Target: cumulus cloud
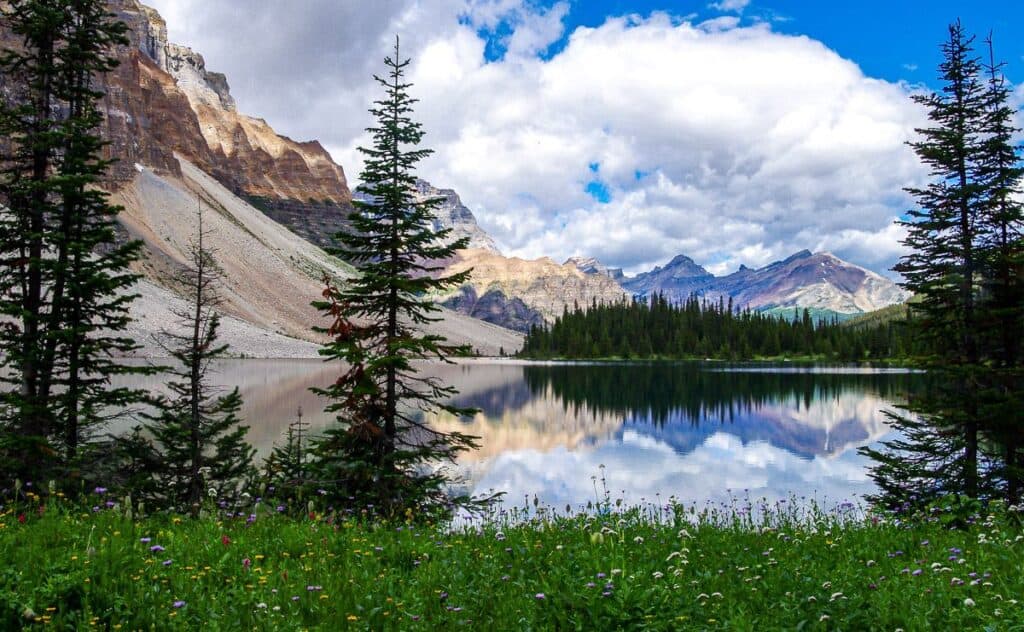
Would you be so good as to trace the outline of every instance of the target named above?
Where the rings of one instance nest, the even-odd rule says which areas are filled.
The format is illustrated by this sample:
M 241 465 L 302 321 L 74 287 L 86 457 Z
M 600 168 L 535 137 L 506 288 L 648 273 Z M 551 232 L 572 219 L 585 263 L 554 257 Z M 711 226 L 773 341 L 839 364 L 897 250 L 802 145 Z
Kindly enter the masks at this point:
M 601 26 L 564 32 L 569 3 L 541 6 L 529 0 L 384 0 L 373 4 L 310 0 L 298 12 L 292 4 L 258 0 L 241 5 L 227 0 L 155 0 L 168 15 L 173 35 L 206 54 L 209 67 L 227 72 L 242 111 L 262 116 L 288 135 L 322 140 L 355 180 L 369 118 L 364 109 L 377 92 L 369 79 L 399 32 L 415 63 L 410 73 L 433 155 L 423 166 L 422 175 L 439 186 L 454 187 L 510 254 L 529 257 L 586 254 L 637 272 L 683 252 L 722 271 L 765 264 L 803 248 L 827 250 L 883 272 L 901 252 L 894 220 L 910 205 L 901 188 L 921 181 L 925 174 L 904 142 L 925 122 L 922 112 L 907 99 L 907 88 L 871 78 L 817 40 L 775 33 L 766 22 L 744 27 L 733 17 L 700 21 L 663 14 L 612 16 Z M 719 11 L 740 11 L 747 2 L 722 0 Z M 497 60 L 487 52 L 496 40 L 504 50 Z

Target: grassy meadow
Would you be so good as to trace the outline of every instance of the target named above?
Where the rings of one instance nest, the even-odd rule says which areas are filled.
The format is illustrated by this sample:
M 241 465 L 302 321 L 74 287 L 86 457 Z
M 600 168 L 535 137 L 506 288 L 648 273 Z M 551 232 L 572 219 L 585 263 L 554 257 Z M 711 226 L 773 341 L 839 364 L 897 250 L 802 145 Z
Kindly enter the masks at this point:
M 671 505 L 570 513 L 526 507 L 446 528 L 415 522 L 372 524 L 354 515 L 324 514 L 315 509 L 298 517 L 270 504 L 256 504 L 240 512 L 195 518 L 159 516 L 132 519 L 116 500 L 94 493 L 94 506 L 85 509 L 39 500 L 5 508 L 0 515 L 0 628 L 139 630 L 424 630 L 447 629 L 498 630 L 927 630 L 1024 630 L 1024 542 L 1017 509 L 995 507 L 969 515 L 940 507 L 913 517 L 873 514 L 848 504 L 826 511 L 796 500 L 771 504 L 739 500 L 731 504 L 688 508 Z

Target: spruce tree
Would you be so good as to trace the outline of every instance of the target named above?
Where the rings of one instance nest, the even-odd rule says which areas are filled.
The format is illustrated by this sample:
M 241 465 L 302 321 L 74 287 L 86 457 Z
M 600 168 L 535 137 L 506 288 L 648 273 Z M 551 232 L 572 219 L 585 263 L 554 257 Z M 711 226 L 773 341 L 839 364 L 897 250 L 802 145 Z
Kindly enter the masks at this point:
M 274 497 L 289 501 L 300 501 L 306 493 L 309 482 L 308 462 L 309 458 L 308 441 L 310 424 L 304 422 L 301 406 L 297 412 L 297 418 L 287 428 L 284 444 L 275 446 L 264 464 L 264 482 L 273 489 Z
M 383 516 L 446 510 L 445 475 L 436 466 L 475 446 L 474 439 L 461 433 L 440 433 L 424 422 L 424 415 L 439 411 L 461 416 L 467 411 L 442 403 L 456 392 L 435 378 L 422 376 L 413 361 L 427 359 L 442 361 L 466 350 L 449 345 L 443 337 L 421 333 L 422 328 L 437 320 L 438 307 L 428 298 L 434 293 L 466 283 L 469 273 L 439 277 L 444 266 L 437 264 L 468 244 L 465 238 L 448 244 L 450 230 L 433 231 L 434 211 L 443 200 L 439 198 L 416 200 L 414 167 L 432 152 L 419 147 L 425 132 L 411 117 L 415 103 L 404 77 L 411 60 L 402 59 L 397 37 L 393 55 L 385 60 L 387 76 L 374 76 L 385 95 L 370 108 L 377 125 L 368 129 L 373 139 L 372 147 L 359 149 L 366 158 L 361 178 L 368 202 L 355 201 L 349 231 L 335 236 L 342 246 L 332 252 L 359 268 L 359 276 L 340 288 L 327 278 L 322 301 L 316 303 L 331 323 L 321 330 L 332 339 L 320 352 L 326 359 L 343 361 L 348 368 L 333 385 L 317 392 L 333 401 L 326 410 L 337 415 L 338 424 L 314 444 L 314 471 L 327 498 L 336 508 L 359 506 Z
M 191 244 L 189 265 L 179 273 L 177 280 L 188 300 L 185 307 L 174 310 L 179 322 L 179 330 L 162 332 L 160 344 L 178 365 L 171 368 L 170 396 L 160 399 L 158 413 L 148 415 L 149 421 L 144 432 L 152 439 L 142 442 L 144 453 L 135 457 L 142 459 L 156 484 L 137 491 L 158 507 L 196 512 L 207 493 L 228 501 L 238 494 L 243 483 L 252 478 L 252 462 L 254 451 L 246 441 L 247 427 L 242 425 L 239 416 L 242 400 L 237 387 L 223 395 L 211 382 L 212 362 L 226 356 L 229 346 L 218 342 L 219 315 L 217 311 L 220 301 L 214 252 L 205 246 L 206 233 L 200 209 L 195 241 Z M 142 433 L 136 433 L 130 440 L 129 446 L 138 450 Z
M 92 455 L 81 450 L 109 414 L 140 398 L 140 392 L 110 386 L 112 376 L 145 371 L 126 366 L 116 359 L 137 348 L 124 334 L 135 276 L 128 267 L 139 255 L 139 242 L 119 242 L 114 231 L 118 208 L 110 205 L 107 194 L 98 188 L 111 162 L 102 159 L 103 142 L 97 132 L 103 117 L 97 105 L 103 94 L 96 89 L 97 77 L 115 67 L 112 48 L 127 43 L 124 24 L 115 21 L 103 2 L 94 0 L 16 0 L 0 6 L 0 16 L 20 45 L 0 53 L 0 72 L 6 88 L 0 110 L 0 146 L 3 150 L 0 178 L 0 316 L 6 320 L 0 330 L 0 354 L 6 359 L 0 416 L 6 476 L 68 480 L 87 475 Z
M 909 213 L 907 245 L 912 251 L 894 268 L 905 276 L 904 286 L 918 297 L 911 305 L 911 325 L 936 355 L 930 368 L 937 386 L 907 408 L 914 416 L 895 415 L 895 425 L 904 437 L 886 444 L 884 451 L 864 450 L 879 462 L 872 474 L 884 493 L 877 499 L 899 505 L 913 498 L 925 500 L 944 493 L 977 498 L 1002 494 L 1019 499 L 1021 442 L 1020 375 L 1014 367 L 1019 351 L 1022 309 L 1019 273 L 1013 260 L 1020 252 L 1019 231 L 1022 211 L 1015 198 L 1022 171 L 1012 140 L 1016 132 L 1007 88 L 991 51 L 986 83 L 981 62 L 973 53 L 972 42 L 959 22 L 949 27 L 949 39 L 943 46 L 944 60 L 940 68 L 944 85 L 942 93 L 914 98 L 927 107 L 934 127 L 918 130 L 922 139 L 911 144 L 922 161 L 931 167 L 932 182 L 924 189 L 909 189 L 920 206 Z

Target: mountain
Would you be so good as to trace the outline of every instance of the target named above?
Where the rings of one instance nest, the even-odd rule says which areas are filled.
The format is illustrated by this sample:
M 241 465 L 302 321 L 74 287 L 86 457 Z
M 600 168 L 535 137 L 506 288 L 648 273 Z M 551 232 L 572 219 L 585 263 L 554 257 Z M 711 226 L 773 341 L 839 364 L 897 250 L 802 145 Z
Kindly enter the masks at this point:
M 572 265 L 585 274 L 596 274 L 606 276 L 620 283 L 625 278 L 622 268 L 609 268 L 595 258 L 589 257 L 574 256 L 569 258 L 564 265 Z
M 572 264 L 559 265 L 549 258 L 530 260 L 506 257 L 491 251 L 479 249 L 459 251 L 457 257 L 450 261 L 441 274 L 448 275 L 472 269 L 470 281 L 466 286 L 440 297 L 447 306 L 481 317 L 486 321 L 522 331 L 527 330 L 530 323 L 551 322 L 567 308 L 571 309 L 577 304 L 584 308 L 596 300 L 600 303 L 622 300 L 626 295 L 621 286 L 608 276 L 584 273 Z M 485 310 L 476 309 L 477 303 L 465 300 L 467 296 L 487 298 L 490 306 Z M 519 302 L 528 309 L 529 313 L 521 313 Z M 515 319 L 506 318 L 510 313 L 515 314 Z
M 119 218 L 128 236 L 144 241 L 146 255 L 139 270 L 147 281 L 137 288 L 143 299 L 132 304 L 136 322 L 133 336 L 153 353 L 152 334 L 175 324 L 166 304 L 176 289 L 172 279 L 187 259 L 186 254 L 195 231 L 197 204 L 202 204 L 207 247 L 213 252 L 220 275 L 219 292 L 223 301 L 221 309 L 238 327 L 237 335 L 228 339 L 236 353 L 268 358 L 267 345 L 272 342 L 279 351 L 273 353 L 287 357 L 315 357 L 315 347 L 298 341 L 318 343 L 322 340 L 310 328 L 324 319 L 310 304 L 323 291 L 322 279 L 325 274 L 344 281 L 356 271 L 260 212 L 196 166 L 182 159 L 179 163 L 180 177 L 140 167 L 134 178 L 113 196 L 113 201 L 125 208 Z M 443 309 L 439 321 L 425 326 L 427 332 L 446 336 L 455 343 L 468 345 L 486 354 L 517 350 L 523 342 L 519 334 Z M 296 344 L 284 345 L 285 336 Z
M 108 0 L 109 9 L 129 26 L 129 44 L 114 50 L 120 65 L 101 80 L 103 121 L 100 131 L 108 143 L 106 152 L 117 161 L 104 185 L 124 211 L 118 216 L 125 236 L 142 240 L 146 251 L 136 267 L 144 279 L 132 290 L 140 296 L 132 305 L 132 334 L 149 355 L 161 353 L 152 336 L 162 330 L 176 328 L 172 309 L 181 304 L 174 278 L 186 261 L 190 240 L 194 237 L 197 207 L 204 209 L 204 227 L 210 231 L 206 240 L 221 273 L 225 341 L 231 343 L 235 353 L 261 357 L 314 357 L 321 338 L 310 329 L 323 318 L 309 303 L 320 296 L 325 273 L 344 282 L 355 270 L 311 243 L 328 238 L 325 229 L 344 223 L 352 198 L 344 171 L 318 142 L 297 142 L 275 132 L 265 121 L 239 113 L 224 75 L 207 70 L 201 54 L 167 41 L 167 25 L 156 11 L 133 0 Z M 517 350 L 523 342 L 519 334 L 443 309 L 439 321 L 423 326 L 426 331 L 489 354 Z M 0 46 L 18 47 L 18 39 L 0 24 Z M 0 75 L 0 90 L 10 90 Z
M 413 197 L 420 202 L 429 199 L 440 199 L 441 203 L 434 209 L 435 218 L 433 228 L 435 232 L 445 229 L 451 230 L 449 243 L 466 237 L 469 241 L 468 249 L 480 249 L 499 254 L 499 249 L 491 236 L 480 227 L 473 212 L 463 204 L 458 194 L 452 189 L 439 189 L 423 179 L 416 179 Z M 362 190 L 357 188 L 352 196 L 355 200 L 367 202 L 372 199 Z
M 684 298 L 705 289 L 716 277 L 684 255 L 679 255 L 663 267 L 655 267 L 652 271 L 640 274 L 630 279 L 624 279 L 622 283 L 624 288 L 637 295 L 646 296 L 660 292 L 672 297 Z
M 743 266 L 735 273 L 717 278 L 685 256 L 677 257 L 664 267 L 624 280 L 623 287 L 635 295 L 647 296 L 661 291 L 673 300 L 682 300 L 694 294 L 715 302 L 730 299 L 737 308 L 765 309 L 782 308 L 808 308 L 843 314 L 856 314 L 870 312 L 906 301 L 909 295 L 892 281 L 868 270 L 842 260 L 830 253 L 814 253 L 804 250 L 784 260 L 773 263 L 761 269 L 751 269 Z
M 352 199 L 343 169 L 334 162 L 326 150 L 317 141 L 297 142 L 276 133 L 265 121 L 238 113 L 225 75 L 207 71 L 203 57 L 190 49 L 168 41 L 166 23 L 156 11 L 134 0 L 109 0 L 111 11 L 128 25 L 130 44 L 115 51 L 121 65 L 104 78 L 101 87 L 106 93 L 103 103 L 105 118 L 103 135 L 111 143 L 107 151 L 119 160 L 111 176 L 121 184 L 133 179 L 136 163 L 178 176 L 182 175 L 176 154 L 210 175 L 235 194 L 279 199 L 328 201 L 339 205 Z
M 464 238 L 469 239 L 468 248 L 473 249 L 480 249 L 498 254 L 499 250 L 491 236 L 481 229 L 473 213 L 462 202 L 460 196 L 452 189 L 439 189 L 419 178 L 416 183 L 416 198 L 421 201 L 426 199 L 439 198 L 443 201 L 434 210 L 435 217 L 434 230 L 451 229 L 450 237 L 452 241 Z

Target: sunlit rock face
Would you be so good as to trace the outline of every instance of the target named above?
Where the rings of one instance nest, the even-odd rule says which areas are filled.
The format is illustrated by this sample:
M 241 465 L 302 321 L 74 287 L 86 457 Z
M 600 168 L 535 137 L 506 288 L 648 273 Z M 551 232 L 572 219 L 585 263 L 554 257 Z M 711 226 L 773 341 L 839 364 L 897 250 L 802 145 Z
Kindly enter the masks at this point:
M 549 322 L 561 315 L 565 308 L 573 309 L 576 304 L 585 309 L 594 301 L 605 303 L 623 300 L 627 296 L 620 285 L 608 276 L 587 274 L 571 264 L 560 265 L 549 258 L 530 260 L 504 256 L 487 250 L 472 249 L 459 252 L 457 257 L 444 269 L 444 274 L 453 274 L 472 269 L 469 284 L 479 297 L 495 290 L 510 299 L 518 299 Z
M 208 71 L 201 54 L 167 41 L 167 25 L 156 11 L 133 0 L 109 0 L 111 11 L 128 25 L 130 44 L 115 51 L 120 66 L 98 81 L 106 94 L 101 107 L 105 116 L 102 130 L 110 156 L 118 159 L 111 174 L 116 185 L 133 179 L 136 163 L 174 175 L 180 175 L 175 152 L 215 178 L 235 193 L 279 199 L 314 200 L 344 203 L 352 199 L 344 172 L 318 142 L 297 142 L 277 134 L 265 121 L 238 114 L 225 75 Z M 0 42 L 11 44 L 11 35 L 0 30 Z

